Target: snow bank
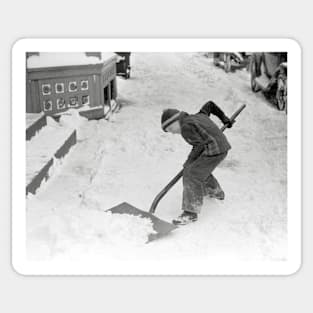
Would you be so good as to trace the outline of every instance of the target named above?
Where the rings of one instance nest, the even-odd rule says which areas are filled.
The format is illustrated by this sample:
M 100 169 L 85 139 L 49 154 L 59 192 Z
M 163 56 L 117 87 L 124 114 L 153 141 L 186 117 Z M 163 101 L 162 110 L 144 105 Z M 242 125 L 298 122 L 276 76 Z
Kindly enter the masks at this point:
M 56 209 L 44 214 L 43 218 L 37 219 L 42 212 L 41 204 L 33 198 L 28 201 L 32 203 L 32 214 L 29 214 L 29 220 L 34 219 L 27 231 L 27 246 L 30 259 L 35 260 L 44 260 L 68 258 L 83 258 L 96 254 L 107 259 L 114 257 L 112 250 L 116 252 L 126 250 L 132 247 L 143 245 L 148 241 L 149 235 L 155 233 L 152 223 L 149 219 L 123 214 L 113 214 L 106 212 L 89 209 L 78 208 L 64 212 Z M 39 211 L 35 212 L 34 209 L 36 206 Z
M 79 110 L 75 109 L 70 109 L 63 113 L 62 113 L 59 121 L 59 125 L 64 127 L 67 128 L 75 129 L 79 129 L 80 125 L 82 125 L 84 122 L 85 118 L 83 117 L 79 114 Z
M 41 52 L 39 55 L 31 55 L 27 60 L 27 68 L 31 68 L 54 67 L 63 66 L 80 65 L 84 65 L 104 63 L 117 54 L 114 53 L 106 52 L 101 53 L 101 59 L 96 56 L 88 56 L 83 52 Z

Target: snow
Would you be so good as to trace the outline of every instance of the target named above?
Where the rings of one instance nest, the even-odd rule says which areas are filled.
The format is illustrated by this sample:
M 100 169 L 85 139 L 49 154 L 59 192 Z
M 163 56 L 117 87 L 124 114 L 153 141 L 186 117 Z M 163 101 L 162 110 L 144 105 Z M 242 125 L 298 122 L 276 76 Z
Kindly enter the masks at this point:
M 49 161 L 54 155 L 60 147 L 70 135 L 73 132 L 74 128 L 68 125 L 60 124 L 50 117 L 47 117 L 47 126 L 43 127 L 32 139 L 26 142 L 26 154 L 27 158 L 26 173 L 26 177 L 27 185 L 34 177 Z
M 96 64 L 103 63 L 107 61 L 113 57 L 116 57 L 116 53 L 106 52 L 101 53 L 101 59 L 96 56 L 88 56 L 84 53 L 72 52 L 74 53 L 68 52 L 57 52 L 59 53 L 51 52 L 40 52 L 40 55 L 31 55 L 27 60 L 27 68 L 34 68 L 53 67 L 64 66 L 81 65 Z
M 97 258 L 126 260 L 202 260 L 279 261 L 287 259 L 287 163 L 286 159 L 287 139 L 286 115 L 272 107 L 261 94 L 255 94 L 250 90 L 248 73 L 244 70 L 228 74 L 214 66 L 211 58 L 206 58 L 196 53 L 132 53 L 132 80 L 118 79 L 119 104 L 123 107 L 108 120 L 90 121 L 81 118 L 78 128 L 78 142 L 63 162 L 61 171 L 47 182 L 37 195 L 27 200 L 27 250 L 30 259 L 52 261 L 66 259 L 76 260 Z M 172 107 L 192 113 L 198 111 L 207 100 L 214 100 L 229 116 L 244 103 L 248 106 L 238 118 L 233 128 L 225 131 L 232 147 L 226 159 L 214 172 L 226 193 L 225 201 L 205 199 L 198 222 L 175 230 L 170 236 L 145 244 L 147 236 L 151 231 L 151 224 L 140 218 L 130 218 L 124 215 L 111 215 L 104 211 L 124 201 L 144 210 L 148 210 L 156 194 L 178 173 L 190 150 L 190 146 L 179 136 L 163 132 L 160 127 L 160 117 L 163 109 Z M 180 180 L 158 204 L 156 215 L 169 222 L 180 213 L 182 184 Z
M 84 120 L 79 114 L 80 109 L 69 109 L 61 115 L 59 122 L 59 125 L 70 129 L 79 129 L 80 125 L 83 124 Z
M 81 260 L 86 255 L 90 256 L 99 255 L 103 258 L 115 258 L 118 254 L 118 249 L 125 249 L 139 245 L 144 245 L 148 240 L 148 235 L 155 233 L 152 226 L 150 219 L 122 214 L 114 214 L 80 208 L 76 210 L 74 214 L 64 211 L 60 212 L 56 209 L 52 210 L 49 214 L 46 213 L 42 216 L 36 213 L 32 220 L 37 222 L 32 224 L 28 230 L 28 238 L 27 247 L 29 256 L 31 260 L 54 259 L 62 259 L 66 254 L 66 259 L 77 259 Z M 38 206 L 39 212 L 42 206 L 35 198 L 30 200 L 33 207 Z

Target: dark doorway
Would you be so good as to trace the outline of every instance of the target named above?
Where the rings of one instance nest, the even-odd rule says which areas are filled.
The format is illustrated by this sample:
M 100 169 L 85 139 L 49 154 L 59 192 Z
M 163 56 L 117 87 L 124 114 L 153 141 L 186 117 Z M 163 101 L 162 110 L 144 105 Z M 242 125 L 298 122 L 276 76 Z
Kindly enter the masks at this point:
M 104 104 L 108 104 L 109 96 L 109 90 L 107 85 L 103 90 L 104 90 Z
M 112 99 L 116 98 L 115 97 L 115 90 L 114 85 L 114 81 L 113 79 L 110 83 L 111 98 Z

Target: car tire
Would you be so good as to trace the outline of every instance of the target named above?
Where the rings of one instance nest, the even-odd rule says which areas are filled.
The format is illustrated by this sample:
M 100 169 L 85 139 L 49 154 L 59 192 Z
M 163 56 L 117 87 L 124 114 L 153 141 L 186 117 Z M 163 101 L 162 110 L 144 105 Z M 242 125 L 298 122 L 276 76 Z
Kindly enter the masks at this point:
M 254 92 L 258 92 L 260 89 L 256 81 L 256 64 L 255 60 L 252 59 L 249 68 L 250 66 L 250 80 L 251 90 Z
M 283 111 L 284 109 L 287 113 L 287 81 L 281 77 L 278 77 L 277 82 L 276 98 L 276 102 L 278 110 Z

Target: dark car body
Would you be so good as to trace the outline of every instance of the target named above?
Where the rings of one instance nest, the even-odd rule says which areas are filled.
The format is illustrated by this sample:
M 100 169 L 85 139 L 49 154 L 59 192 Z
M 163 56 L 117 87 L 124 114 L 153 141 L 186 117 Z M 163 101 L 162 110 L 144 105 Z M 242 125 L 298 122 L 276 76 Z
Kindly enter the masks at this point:
M 131 52 L 114 52 L 118 55 L 118 59 L 116 65 L 116 69 L 117 75 L 125 77 L 125 79 L 131 78 L 130 77 L 130 73 L 131 69 L 130 62 L 130 56 Z
M 250 66 L 250 73 L 251 89 L 255 92 L 262 90 L 266 96 L 273 100 L 277 106 L 279 110 L 287 110 L 287 52 L 264 52 L 262 53 L 253 53 L 251 57 Z

